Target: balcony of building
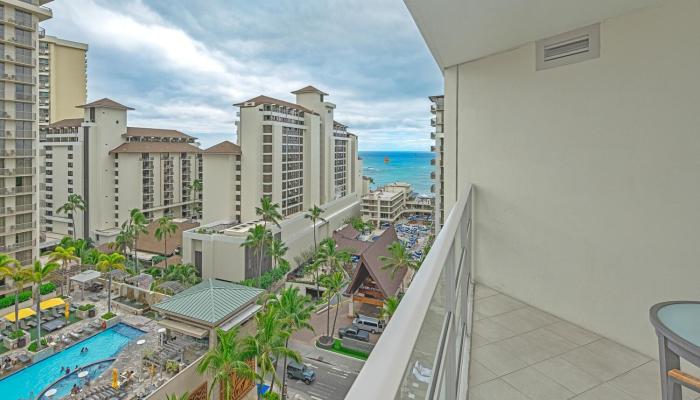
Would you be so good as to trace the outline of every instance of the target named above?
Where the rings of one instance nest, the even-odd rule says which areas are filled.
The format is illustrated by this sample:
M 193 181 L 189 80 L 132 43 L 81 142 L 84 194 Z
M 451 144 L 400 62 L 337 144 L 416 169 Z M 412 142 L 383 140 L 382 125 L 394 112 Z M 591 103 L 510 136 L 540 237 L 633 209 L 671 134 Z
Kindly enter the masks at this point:
M 655 360 L 500 292 L 474 282 L 472 270 L 472 191 L 470 187 L 454 206 L 426 258 L 346 398 L 351 400 L 372 398 L 399 399 L 541 400 L 545 399 L 608 400 L 651 400 L 660 398 L 659 365 Z M 688 390 L 683 399 L 696 399 L 699 395 Z

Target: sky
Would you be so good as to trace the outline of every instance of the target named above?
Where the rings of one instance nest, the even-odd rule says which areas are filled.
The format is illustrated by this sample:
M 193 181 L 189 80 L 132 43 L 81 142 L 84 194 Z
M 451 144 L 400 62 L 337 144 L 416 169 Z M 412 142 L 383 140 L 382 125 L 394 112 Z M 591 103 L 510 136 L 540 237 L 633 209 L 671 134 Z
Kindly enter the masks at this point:
M 347 125 L 360 138 L 360 150 L 429 150 L 431 128 L 428 96 L 442 93 L 442 76 L 402 0 L 97 0 L 55 0 L 48 4 L 53 10 L 54 18 L 44 23 L 47 34 L 70 40 L 88 43 L 88 100 L 106 97 L 136 109 L 129 113 L 129 126 L 179 129 L 199 138 L 204 148 L 224 140 L 235 141 L 236 103 L 264 94 L 288 101 L 294 100 L 290 92 L 310 84 L 330 94 L 326 99 L 337 105 L 335 119 Z

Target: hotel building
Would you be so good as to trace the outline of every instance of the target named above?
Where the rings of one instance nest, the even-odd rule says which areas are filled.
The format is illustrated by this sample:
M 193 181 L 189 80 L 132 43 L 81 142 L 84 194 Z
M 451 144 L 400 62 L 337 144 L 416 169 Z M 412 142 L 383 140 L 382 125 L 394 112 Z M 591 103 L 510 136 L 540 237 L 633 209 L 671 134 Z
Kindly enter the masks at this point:
M 52 17 L 52 11 L 43 5 L 49 2 L 44 0 L 20 1 L 0 0 L 0 100 L 0 184 L 0 251 L 18 259 L 23 264 L 31 264 L 38 256 L 37 165 L 36 156 L 38 144 L 37 108 L 37 53 L 38 41 L 41 29 L 37 24 Z M 0 290 L 5 288 L 3 281 Z
M 205 176 L 203 195 L 204 211 L 202 227 L 185 232 L 183 239 L 183 261 L 194 264 L 205 276 L 236 282 L 254 276 L 258 271 L 249 264 L 254 258 L 250 250 L 240 247 L 249 231 L 259 220 L 255 210 L 263 196 L 268 196 L 281 207 L 280 211 L 284 218 L 279 229 L 268 226 L 285 241 L 289 248 L 286 258 L 290 259 L 313 246 L 313 225 L 304 216 L 305 211 L 317 205 L 325 210 L 323 217 L 327 222 L 318 222 L 318 238 L 326 237 L 348 217 L 360 214 L 360 199 L 362 192 L 361 162 L 357 154 L 357 136 L 348 132 L 347 127 L 334 120 L 335 104 L 324 101 L 328 94 L 310 86 L 293 92 L 297 101 L 291 102 L 261 95 L 235 105 L 240 108 L 238 126 L 237 144 L 225 142 L 203 151 Z M 222 203 L 221 198 L 233 200 Z
M 700 142 L 698 138 L 700 90 L 697 67 L 700 62 L 700 3 L 695 0 L 631 0 L 586 2 L 562 0 L 485 2 L 454 0 L 404 0 L 444 76 L 444 226 L 348 394 L 346 399 L 600 399 L 609 400 L 674 399 L 691 398 L 698 396 L 697 371 L 680 362 L 677 354 L 697 364 L 696 350 L 683 350 L 698 342 L 678 327 L 676 338 L 657 336 L 650 320 L 650 308 L 657 303 L 676 300 L 698 300 L 699 256 Z M 688 314 L 668 322 L 668 326 L 696 326 L 697 316 Z
M 39 129 L 40 134 L 44 134 L 49 124 L 55 122 L 67 119 L 82 118 L 83 111 L 74 106 L 87 103 L 87 44 L 70 41 L 51 36 L 44 36 L 39 38 L 39 49 L 38 53 Z
M 84 113 L 83 118 L 62 120 L 49 125 L 41 147 L 45 158 L 45 172 L 42 184 L 42 225 L 48 239 L 75 234 L 79 237 L 89 237 L 100 243 L 113 240 L 123 222 L 127 220 L 131 209 L 138 208 L 151 220 L 166 215 L 179 218 L 196 217 L 201 207 L 200 193 L 193 192 L 192 185 L 195 179 L 202 179 L 202 155 L 195 138 L 176 130 L 133 127 L 127 125 L 127 112 L 132 109 L 109 99 L 102 99 L 91 103 L 78 106 Z M 56 210 L 65 202 L 69 194 L 80 194 L 88 205 L 87 212 L 76 211 L 74 227 L 70 215 L 57 214 Z
M 414 193 L 410 184 L 402 182 L 396 182 L 382 186 L 371 192 L 362 196 L 362 216 L 364 220 L 372 223 L 377 226 L 394 223 L 401 218 L 409 215 L 424 214 L 433 215 L 435 208 L 433 198 L 418 196 Z
M 430 161 L 434 168 L 431 174 L 431 178 L 434 182 L 430 189 L 435 196 L 435 209 L 434 222 L 437 233 L 443 225 L 445 216 L 443 204 L 444 204 L 444 167 L 443 163 L 444 153 L 444 96 L 431 96 L 431 112 L 436 116 L 431 119 L 431 125 L 436 129 L 431 133 L 431 137 L 436 143 L 431 147 L 431 151 L 435 154 L 434 158 Z

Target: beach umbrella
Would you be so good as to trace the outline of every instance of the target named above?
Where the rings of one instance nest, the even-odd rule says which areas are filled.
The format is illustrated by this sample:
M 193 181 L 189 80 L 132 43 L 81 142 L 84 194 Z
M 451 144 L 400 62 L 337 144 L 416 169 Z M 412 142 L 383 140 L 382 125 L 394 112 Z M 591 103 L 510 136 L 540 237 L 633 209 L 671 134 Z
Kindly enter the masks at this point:
M 117 368 L 114 368 L 112 372 L 112 386 L 115 390 L 116 389 L 119 387 L 118 378 L 118 372 Z
M 66 320 L 68 320 L 70 315 L 69 303 L 65 303 L 65 307 L 64 312 Z

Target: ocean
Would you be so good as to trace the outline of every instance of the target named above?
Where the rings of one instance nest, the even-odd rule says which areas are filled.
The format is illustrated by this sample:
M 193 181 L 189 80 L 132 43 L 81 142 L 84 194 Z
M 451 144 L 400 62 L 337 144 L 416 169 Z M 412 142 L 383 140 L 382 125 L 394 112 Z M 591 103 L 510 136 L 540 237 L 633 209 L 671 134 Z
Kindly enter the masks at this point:
M 373 178 L 375 184 L 371 185 L 372 189 L 385 184 L 399 181 L 411 184 L 415 192 L 422 194 L 430 194 L 430 187 L 432 182 L 429 176 L 434 167 L 430 164 L 430 160 L 434 158 L 434 153 L 430 152 L 386 151 L 360 151 L 358 155 L 362 158 L 363 164 L 363 175 Z M 385 164 L 385 157 L 389 159 Z

